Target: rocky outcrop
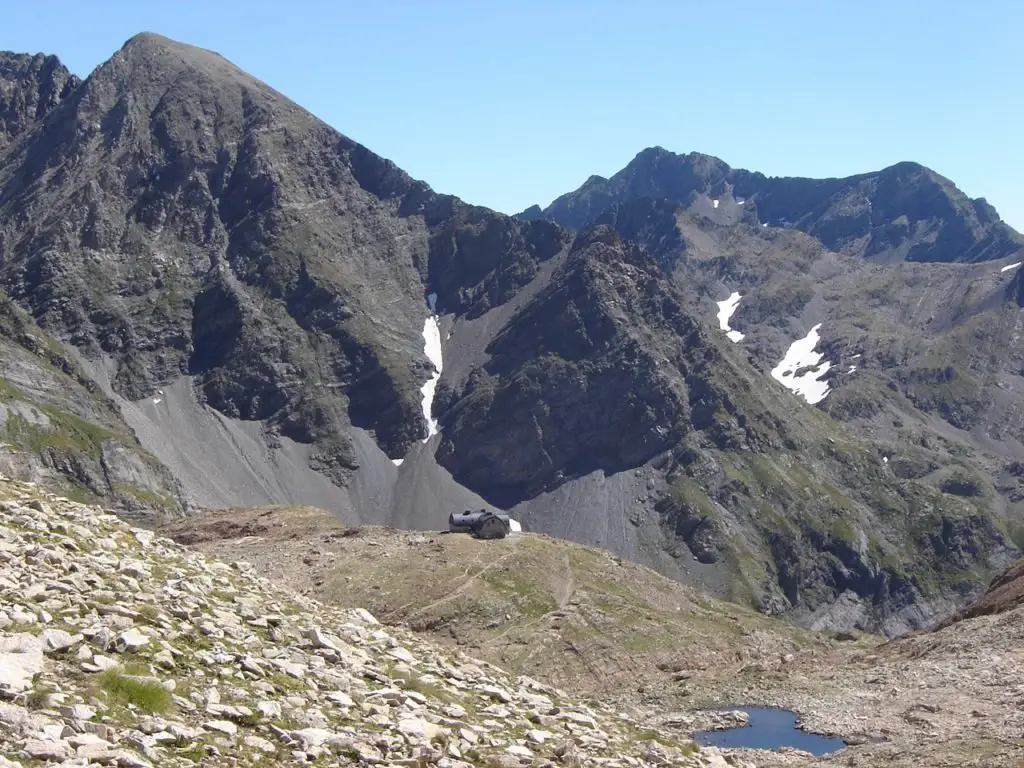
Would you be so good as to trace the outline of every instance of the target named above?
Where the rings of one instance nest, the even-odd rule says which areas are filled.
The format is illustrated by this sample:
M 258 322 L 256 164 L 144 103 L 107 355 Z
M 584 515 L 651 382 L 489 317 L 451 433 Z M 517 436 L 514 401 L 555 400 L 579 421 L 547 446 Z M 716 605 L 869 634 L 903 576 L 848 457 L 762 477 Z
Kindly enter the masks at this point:
M 42 120 L 65 99 L 80 83 L 79 78 L 68 71 L 56 56 L 17 54 L 0 52 L 0 154 L 11 143 Z
M 1024 605 L 1024 561 L 1020 561 L 995 578 L 983 595 L 936 624 L 933 631 L 976 617 L 1003 613 Z
M 599 704 L 585 705 L 552 688 L 454 652 L 445 652 L 399 629 L 385 629 L 363 609 L 340 610 L 287 592 L 256 576 L 247 562 L 223 563 L 190 553 L 147 530 L 130 528 L 112 515 L 41 492 L 37 487 L 0 478 L 0 559 L 8 566 L 0 585 L 0 750 L 4 767 L 62 761 L 177 768 L 216 764 L 401 764 L 461 768 L 477 765 L 530 765 L 539 760 L 580 766 L 596 759 L 611 767 L 723 765 L 721 755 Z

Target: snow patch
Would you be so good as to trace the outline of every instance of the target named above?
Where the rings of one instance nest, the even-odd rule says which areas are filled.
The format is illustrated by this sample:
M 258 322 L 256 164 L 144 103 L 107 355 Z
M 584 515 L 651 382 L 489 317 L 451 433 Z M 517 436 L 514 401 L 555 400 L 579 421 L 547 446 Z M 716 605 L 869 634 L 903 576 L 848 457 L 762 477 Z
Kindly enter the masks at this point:
M 514 533 L 522 532 L 522 527 L 520 523 L 515 519 L 509 518 L 509 523 L 510 531 Z
M 743 198 L 736 198 L 736 203 L 739 205 L 744 205 L 747 199 Z
M 156 405 L 162 402 L 162 398 L 158 397 L 154 397 L 153 399 L 152 397 L 152 402 L 155 406 Z
M 422 405 L 423 414 L 428 426 L 428 436 L 422 441 L 425 442 L 438 433 L 438 421 L 432 417 L 432 406 L 437 384 L 441 376 L 443 365 L 441 335 L 437 317 L 432 315 L 425 320 L 423 332 L 425 345 L 424 350 L 425 354 L 435 368 L 435 372 L 428 381 L 424 383 L 420 390 L 423 396 Z M 436 294 L 430 294 L 436 298 Z
M 731 329 L 729 321 L 737 308 L 742 296 L 738 292 L 734 292 L 726 299 L 716 303 L 718 307 L 718 311 L 717 316 L 720 329 L 726 332 L 729 339 L 735 343 L 739 342 L 744 338 L 744 334 Z
M 857 359 L 861 357 L 861 353 L 858 353 L 851 356 L 851 359 Z
M 848 374 L 852 374 L 857 370 L 857 366 L 850 366 L 848 372 Z
M 831 369 L 831 363 L 823 360 L 823 355 L 814 351 L 820 339 L 819 333 L 820 323 L 812 328 L 807 336 L 792 343 L 782 361 L 771 371 L 771 375 L 785 387 L 803 398 L 810 404 L 818 403 L 826 397 L 830 391 L 828 384 L 819 380 Z
M 714 199 L 716 200 L 713 200 L 713 206 L 716 210 L 719 206 L 720 202 L 718 199 Z
M 1005 266 L 1000 269 L 1000 272 L 1004 272 L 1020 267 L 1024 262 L 1017 262 L 1012 264 Z
M 768 227 L 768 223 L 767 222 L 763 222 L 765 223 L 762 223 L 762 228 L 766 228 Z
M 391 459 L 392 462 L 394 466 L 399 467 L 403 464 L 404 460 L 403 458 L 398 458 L 400 459 Z

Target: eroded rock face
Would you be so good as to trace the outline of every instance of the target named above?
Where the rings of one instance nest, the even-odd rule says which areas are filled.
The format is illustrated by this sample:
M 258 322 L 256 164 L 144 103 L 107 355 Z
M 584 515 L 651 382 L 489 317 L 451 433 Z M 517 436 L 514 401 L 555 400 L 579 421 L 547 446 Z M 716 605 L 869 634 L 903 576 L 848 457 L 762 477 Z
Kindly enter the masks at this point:
M 0 704 L 0 750 L 18 765 L 34 760 L 85 760 L 129 766 L 192 767 L 211 759 L 245 765 L 264 759 L 280 764 L 318 760 L 339 765 L 349 758 L 391 763 L 446 766 L 493 764 L 509 758 L 555 760 L 569 742 L 583 763 L 598 757 L 610 767 L 665 765 L 703 767 L 716 754 L 600 705 L 582 705 L 555 689 L 454 652 L 445 652 L 400 629 L 385 629 L 364 610 L 339 610 L 289 593 L 258 577 L 246 562 L 225 563 L 199 556 L 147 531 L 132 528 L 109 514 L 44 493 L 37 487 L 0 478 L 0 558 L 6 564 L 0 590 L 0 695 L 11 701 Z M 656 738 L 662 740 L 656 762 L 648 757 Z
M 690 397 L 685 378 L 696 373 L 685 361 L 701 356 L 701 329 L 673 299 L 650 260 L 630 250 L 611 229 L 598 229 L 576 240 L 567 260 L 546 290 L 508 325 L 489 347 L 490 363 L 470 376 L 471 384 L 453 407 L 455 415 L 447 425 L 439 458 L 463 482 L 506 506 L 532 496 L 551 484 L 598 469 L 614 472 L 640 465 L 676 442 L 685 430 Z

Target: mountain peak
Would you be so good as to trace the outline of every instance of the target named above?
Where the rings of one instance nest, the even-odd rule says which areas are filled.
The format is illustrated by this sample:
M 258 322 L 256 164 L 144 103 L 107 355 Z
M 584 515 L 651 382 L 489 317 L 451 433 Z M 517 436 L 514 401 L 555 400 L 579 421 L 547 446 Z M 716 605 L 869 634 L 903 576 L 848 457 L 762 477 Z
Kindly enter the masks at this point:
M 146 83 L 169 86 L 180 80 L 183 73 L 188 73 L 188 79 L 194 82 L 206 80 L 206 87 L 213 86 L 216 92 L 221 92 L 225 86 L 242 85 L 249 89 L 277 93 L 270 88 L 229 61 L 217 52 L 180 42 L 152 32 L 142 32 L 128 39 L 117 53 L 93 72 L 87 80 L 113 78 L 121 88 L 139 89 Z
M 149 52 L 163 52 L 186 56 L 198 54 L 212 55 L 222 58 L 219 54 L 199 47 L 180 42 L 154 32 L 144 31 L 129 38 L 122 46 L 119 53 Z

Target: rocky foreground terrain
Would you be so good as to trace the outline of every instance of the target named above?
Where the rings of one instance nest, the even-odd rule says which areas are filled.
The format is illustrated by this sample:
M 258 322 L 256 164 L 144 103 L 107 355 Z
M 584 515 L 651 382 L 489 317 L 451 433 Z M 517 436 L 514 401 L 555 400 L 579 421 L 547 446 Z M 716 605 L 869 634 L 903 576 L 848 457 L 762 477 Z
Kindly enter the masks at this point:
M 746 705 L 779 706 L 797 711 L 808 729 L 841 736 L 852 746 L 817 760 L 792 751 L 731 751 L 726 758 L 759 766 L 906 766 L 1018 768 L 1024 758 L 1024 581 L 1020 564 L 995 581 L 984 596 L 934 627 L 890 642 L 867 635 L 813 633 L 712 598 L 598 550 L 530 534 L 497 542 L 477 541 L 467 536 L 344 526 L 326 512 L 305 507 L 213 511 L 163 530 L 176 540 L 220 560 L 246 559 L 258 573 L 342 609 L 368 605 L 386 623 L 579 695 L 594 696 L 625 710 L 643 712 L 644 722 L 689 734 L 705 725 L 701 709 Z
M 288 592 L 259 576 L 244 561 L 230 564 L 193 553 L 148 530 L 133 528 L 106 512 L 51 495 L 33 484 L 0 481 L 0 765 L 237 766 L 309 765 L 504 766 L 536 765 L 679 766 L 727 765 L 717 749 L 699 750 L 686 736 L 594 702 L 586 703 L 532 679 L 512 676 L 485 662 L 438 647 L 402 629 L 384 627 L 365 609 L 342 609 Z

